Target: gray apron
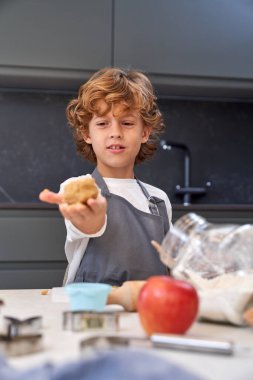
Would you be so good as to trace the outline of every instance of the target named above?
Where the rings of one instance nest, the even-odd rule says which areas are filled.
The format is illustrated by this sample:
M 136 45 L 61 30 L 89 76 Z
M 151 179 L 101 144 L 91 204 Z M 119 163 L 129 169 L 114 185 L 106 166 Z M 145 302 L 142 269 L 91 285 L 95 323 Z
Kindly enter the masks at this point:
M 149 199 L 151 214 L 142 211 L 135 208 L 132 204 L 122 197 L 114 194 L 111 194 L 104 180 L 96 169 L 92 174 L 106 199 L 108 203 L 107 216 L 107 228 L 102 236 L 90 239 L 83 257 L 75 277 L 74 282 L 97 282 L 106 283 L 119 286 L 124 282 L 130 280 L 144 280 L 153 275 L 168 275 L 168 268 L 161 262 L 158 254 L 151 244 L 151 240 L 155 240 L 160 243 L 164 236 L 169 229 L 169 223 L 166 206 L 163 200 L 155 197 L 150 197 L 147 191 L 141 183 L 137 180 L 144 194 Z

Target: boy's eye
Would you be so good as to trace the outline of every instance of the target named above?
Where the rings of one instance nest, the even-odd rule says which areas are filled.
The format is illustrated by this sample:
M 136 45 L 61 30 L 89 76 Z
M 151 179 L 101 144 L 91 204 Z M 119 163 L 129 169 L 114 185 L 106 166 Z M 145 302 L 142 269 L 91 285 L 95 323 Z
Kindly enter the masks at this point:
M 134 124 L 134 122 L 132 121 L 123 121 L 122 124 L 123 126 L 128 127 L 128 128 L 133 126 Z
M 99 127 L 104 127 L 108 125 L 108 122 L 104 121 L 100 121 L 95 124 Z

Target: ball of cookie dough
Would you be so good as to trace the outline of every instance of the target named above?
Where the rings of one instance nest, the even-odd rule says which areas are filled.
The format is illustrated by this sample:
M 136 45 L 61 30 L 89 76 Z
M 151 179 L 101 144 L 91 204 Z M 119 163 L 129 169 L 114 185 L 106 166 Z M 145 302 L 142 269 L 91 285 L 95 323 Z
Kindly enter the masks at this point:
M 66 203 L 70 204 L 81 203 L 85 204 L 89 198 L 96 198 L 98 194 L 98 188 L 94 179 L 95 178 L 89 177 L 85 177 L 83 178 L 79 178 L 75 180 L 72 180 L 64 186 L 63 198 Z

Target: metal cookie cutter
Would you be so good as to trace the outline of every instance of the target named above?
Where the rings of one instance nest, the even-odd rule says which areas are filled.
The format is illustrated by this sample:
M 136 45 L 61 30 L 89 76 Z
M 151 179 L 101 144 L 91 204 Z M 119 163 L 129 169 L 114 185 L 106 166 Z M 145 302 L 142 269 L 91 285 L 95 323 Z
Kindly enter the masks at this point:
M 12 337 L 10 337 L 7 335 L 0 334 L 0 353 L 8 357 L 15 356 L 26 355 L 24 354 L 34 353 L 42 350 L 43 349 L 42 340 L 42 336 L 41 334 L 31 335 L 27 335 Z
M 17 356 L 40 351 L 43 347 L 42 342 L 42 335 L 38 332 L 42 325 L 42 318 L 38 316 L 39 317 L 33 317 L 22 320 L 13 317 L 4 317 L 4 325 L 5 333 L 0 335 L 0 352 L 7 356 Z
M 42 327 L 42 318 L 41 316 L 37 316 L 24 319 L 21 319 L 9 316 L 4 316 L 4 327 L 8 335 L 8 336 L 13 337 L 17 336 L 32 335 L 37 334 Z
M 119 320 L 121 312 L 109 312 L 111 311 L 103 312 L 95 312 L 89 311 L 91 312 L 81 311 L 64 311 L 63 314 L 63 330 L 70 330 L 76 332 L 84 331 L 90 329 L 97 329 L 112 330 L 116 331 L 119 330 Z

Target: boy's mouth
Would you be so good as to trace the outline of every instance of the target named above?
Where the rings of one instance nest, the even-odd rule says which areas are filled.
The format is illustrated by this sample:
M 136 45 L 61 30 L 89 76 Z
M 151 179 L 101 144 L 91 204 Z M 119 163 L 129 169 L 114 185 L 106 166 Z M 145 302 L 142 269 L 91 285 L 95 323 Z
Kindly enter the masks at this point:
M 125 147 L 121 145 L 113 144 L 107 147 L 107 149 L 114 151 L 121 151 L 125 149 Z

